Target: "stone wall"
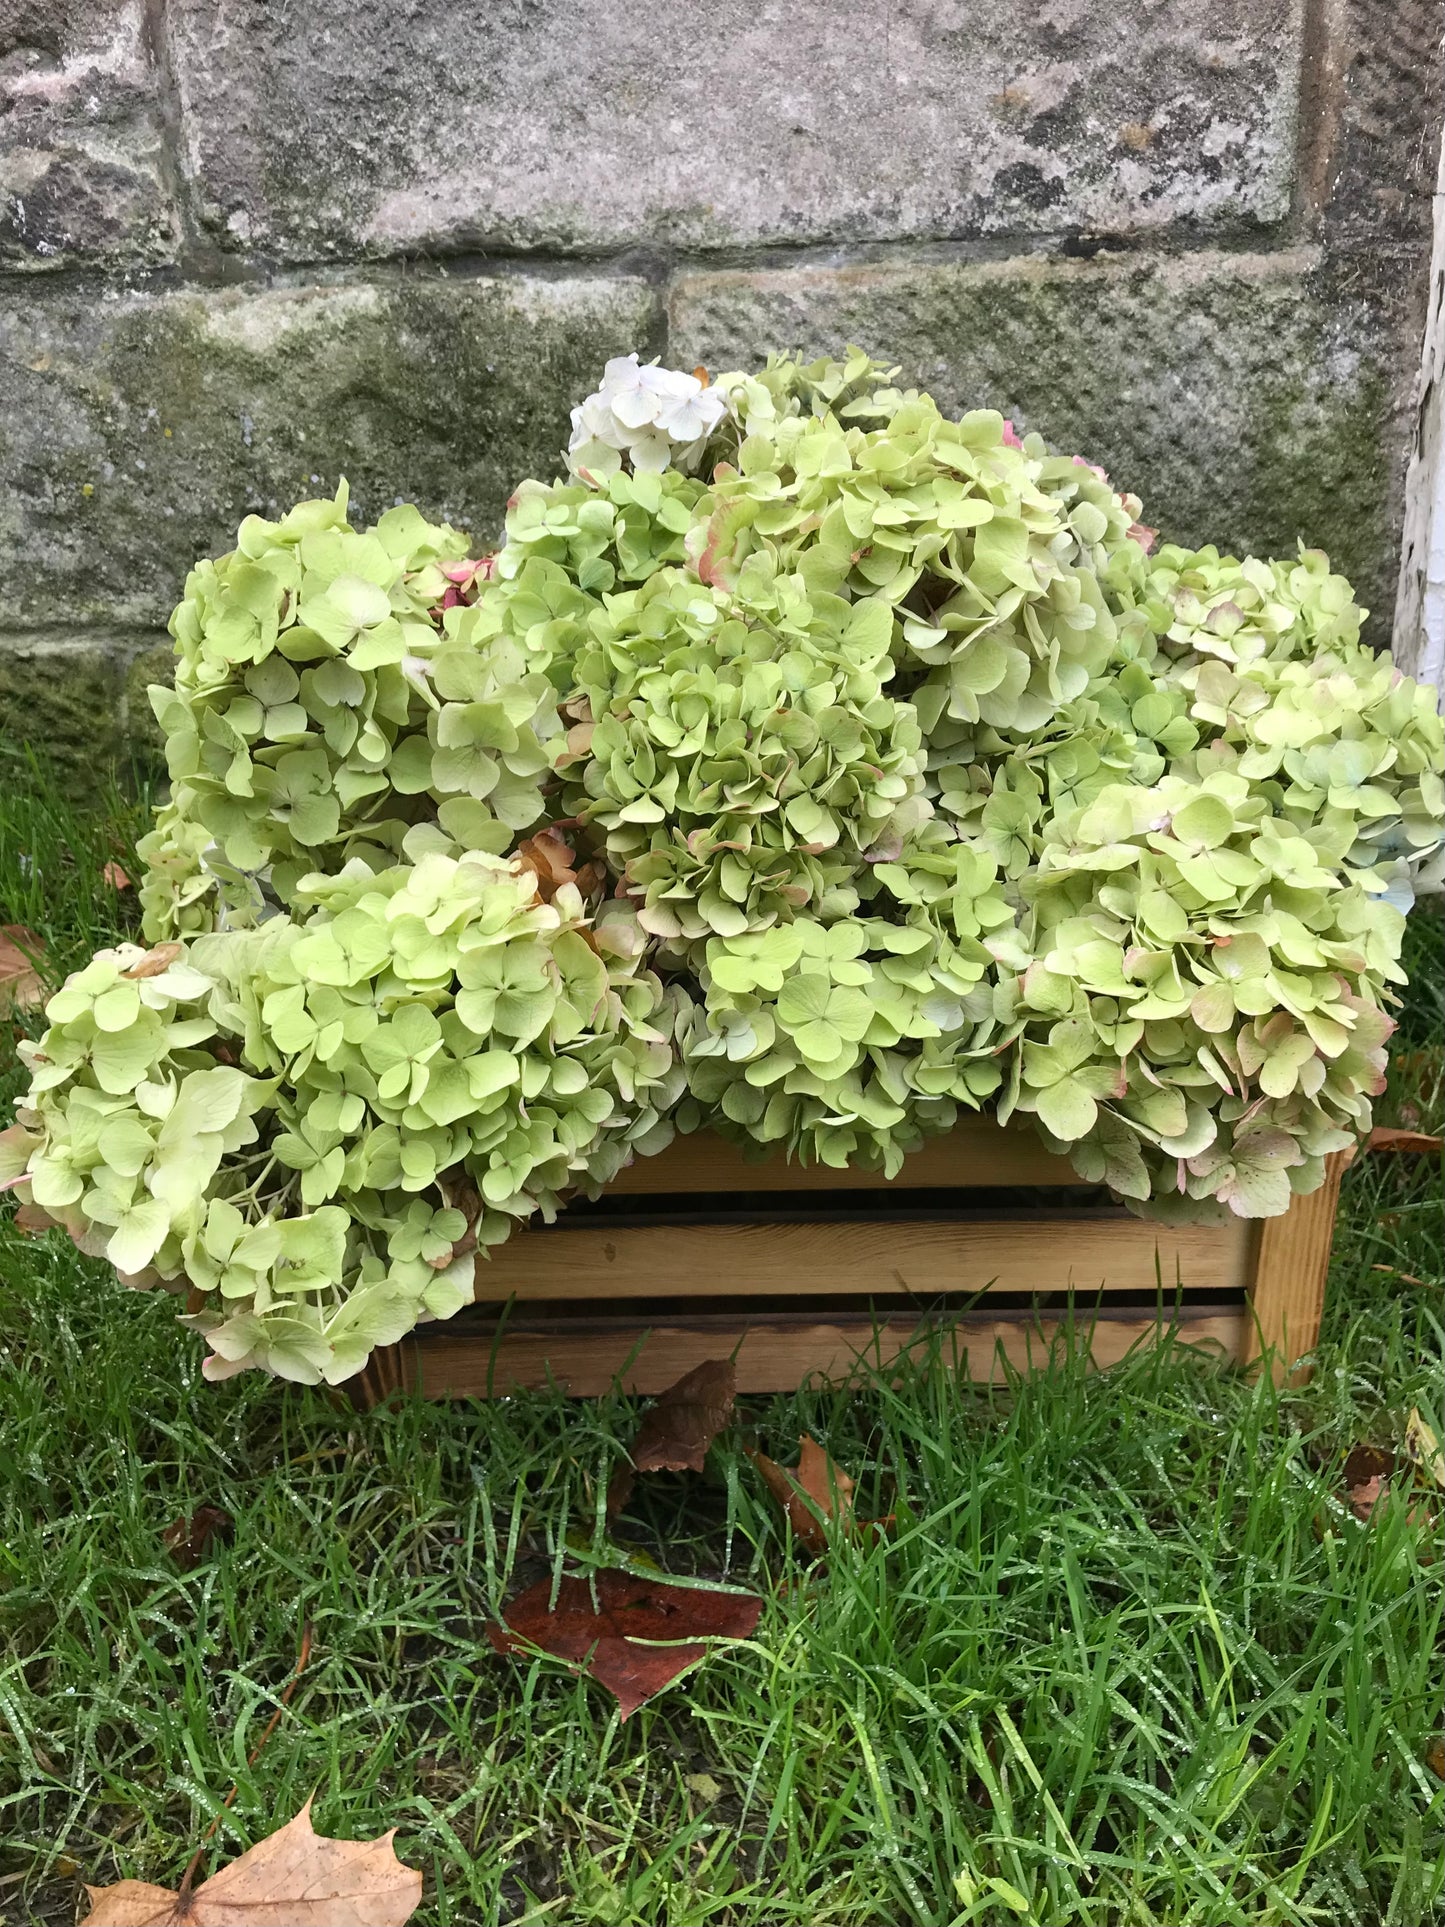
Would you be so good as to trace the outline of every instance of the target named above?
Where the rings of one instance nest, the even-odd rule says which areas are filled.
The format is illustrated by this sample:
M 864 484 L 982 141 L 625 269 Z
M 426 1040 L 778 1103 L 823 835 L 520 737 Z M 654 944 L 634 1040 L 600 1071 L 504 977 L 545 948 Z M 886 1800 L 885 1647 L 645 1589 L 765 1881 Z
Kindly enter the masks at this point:
M 190 560 L 227 546 L 238 519 L 348 480 L 362 517 L 407 497 L 490 538 L 516 479 L 553 470 L 570 409 L 610 354 L 636 348 L 680 365 L 746 363 L 769 347 L 869 346 L 952 405 L 992 404 L 1106 465 L 1168 536 L 1278 552 L 1307 536 L 1350 572 L 1388 638 L 1418 381 L 1441 87 L 1435 0 L 809 0 L 615 1 L 611 0 L 0 0 L 0 718 L 86 767 L 124 743 Z

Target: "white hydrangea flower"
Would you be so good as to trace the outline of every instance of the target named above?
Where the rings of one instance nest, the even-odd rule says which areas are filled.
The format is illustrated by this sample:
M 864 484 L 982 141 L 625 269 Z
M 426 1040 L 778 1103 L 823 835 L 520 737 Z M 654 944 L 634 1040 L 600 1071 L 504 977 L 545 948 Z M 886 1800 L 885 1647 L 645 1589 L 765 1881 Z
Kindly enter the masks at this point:
M 670 465 L 675 448 L 665 433 L 653 428 L 645 428 L 636 433 L 626 449 L 635 470 L 661 473 Z
M 599 392 L 588 396 L 583 403 L 571 411 L 573 434 L 571 446 L 575 447 L 587 440 L 596 440 L 619 450 L 627 447 L 628 433 L 617 420 L 604 393 Z
M 568 463 L 575 470 L 617 467 L 602 451 L 625 455 L 636 471 L 659 472 L 670 466 L 687 469 L 699 459 L 707 439 L 727 411 L 727 396 L 688 373 L 643 363 L 636 353 L 607 362 L 601 387 L 572 411 Z
M 666 385 L 658 384 L 658 404 L 654 419 L 657 426 L 675 442 L 691 443 L 711 432 L 727 407 L 724 399 L 692 375 L 659 370 L 659 374 L 667 377 Z
M 652 365 L 640 366 L 637 353 L 610 361 L 606 364 L 600 395 L 606 400 L 617 420 L 624 428 L 635 430 L 646 428 L 655 421 L 659 394 L 657 376 L 665 372 Z

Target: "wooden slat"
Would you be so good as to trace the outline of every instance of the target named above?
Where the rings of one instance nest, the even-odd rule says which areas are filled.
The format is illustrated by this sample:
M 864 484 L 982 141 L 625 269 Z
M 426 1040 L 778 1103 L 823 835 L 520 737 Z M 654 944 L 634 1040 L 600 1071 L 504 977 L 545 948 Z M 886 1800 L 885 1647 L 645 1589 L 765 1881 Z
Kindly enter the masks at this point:
M 374 1349 L 361 1373 L 343 1383 L 343 1390 L 357 1408 L 367 1411 L 381 1403 L 394 1392 L 409 1388 L 413 1378 L 410 1351 L 400 1343 Z
M 1261 1223 L 1251 1296 L 1252 1317 L 1248 1331 L 1246 1356 L 1261 1367 L 1267 1362 L 1275 1383 L 1301 1383 L 1309 1377 L 1308 1370 L 1292 1370 L 1297 1360 L 1315 1349 L 1321 1324 L 1340 1181 L 1353 1153 L 1341 1152 L 1328 1157 L 1326 1181 L 1316 1192 L 1295 1198 L 1285 1215 Z
M 883 1187 L 970 1187 L 1016 1185 L 1077 1185 L 1082 1182 L 1067 1160 L 1048 1154 L 1031 1129 L 1013 1126 L 1002 1129 L 990 1119 L 965 1115 L 947 1135 L 931 1139 L 907 1160 L 898 1176 L 889 1182 L 880 1173 L 787 1162 L 780 1154 L 759 1162 L 748 1162 L 740 1148 L 708 1132 L 678 1138 L 656 1157 L 639 1159 L 607 1187 L 608 1195 L 673 1193 L 867 1189 Z
M 494 1344 L 482 1333 L 452 1336 L 440 1331 L 400 1347 L 402 1380 L 432 1398 L 495 1396 L 554 1383 L 572 1396 L 591 1397 L 608 1392 L 617 1378 L 628 1392 L 657 1394 L 705 1359 L 736 1355 L 739 1389 L 746 1392 L 791 1391 L 809 1376 L 841 1381 L 857 1374 L 860 1362 L 886 1365 L 921 1334 L 914 1320 L 881 1325 L 829 1323 L 730 1329 L 708 1320 L 708 1329 L 660 1327 L 644 1332 L 633 1326 L 579 1333 L 505 1332 Z M 954 1367 L 982 1383 L 1004 1378 L 1004 1360 L 1021 1371 L 1044 1366 L 1065 1328 L 1061 1320 L 996 1320 L 966 1318 L 944 1330 L 945 1355 Z M 1182 1341 L 1237 1359 L 1243 1341 L 1245 1314 L 1239 1307 L 1162 1323 L 1147 1315 L 1102 1315 L 1092 1325 L 1082 1316 L 1076 1328 L 1076 1343 L 1088 1341 L 1092 1361 L 1098 1368 L 1117 1363 L 1138 1344 L 1155 1342 L 1166 1330 Z
M 1041 1219 L 976 1223 L 915 1220 L 521 1231 L 477 1265 L 477 1301 L 637 1297 L 830 1292 L 1051 1291 L 1077 1289 L 1203 1288 L 1243 1292 L 1251 1282 L 1251 1227 L 1238 1220 L 1222 1226 L 1165 1227 L 1130 1218 Z

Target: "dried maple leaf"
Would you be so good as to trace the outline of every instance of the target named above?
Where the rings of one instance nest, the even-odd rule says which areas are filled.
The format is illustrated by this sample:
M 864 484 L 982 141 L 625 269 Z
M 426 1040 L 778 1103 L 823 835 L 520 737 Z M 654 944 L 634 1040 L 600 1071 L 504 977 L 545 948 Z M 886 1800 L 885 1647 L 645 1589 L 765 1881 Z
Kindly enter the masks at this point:
M 162 1541 L 180 1570 L 186 1572 L 194 1570 L 208 1550 L 211 1539 L 229 1539 L 234 1531 L 234 1519 L 225 1509 L 206 1504 L 199 1507 L 190 1515 L 183 1515 L 166 1528 L 162 1535 Z
M 547 1578 L 520 1595 L 507 1610 L 504 1624 L 488 1627 L 488 1637 L 498 1654 L 524 1653 L 532 1646 L 570 1663 L 576 1671 L 594 1678 L 617 1698 L 622 1720 L 706 1656 L 709 1641 L 746 1639 L 753 1633 L 763 1604 L 759 1597 L 698 1587 L 682 1587 L 614 1569 L 604 1569 L 587 1578 L 563 1577 L 552 1602 L 553 1581 Z
M 43 945 L 33 931 L 22 925 L 0 925 L 0 1017 L 31 1010 L 44 1004 L 47 993 L 36 962 L 44 957 Z
M 1367 1144 L 1367 1150 L 1410 1154 L 1439 1155 L 1445 1142 L 1442 1137 L 1394 1127 L 1377 1127 L 1371 1131 Z
M 832 1522 L 846 1534 L 855 1530 L 853 1497 L 854 1482 L 812 1438 L 806 1436 L 800 1439 L 800 1457 L 797 1469 L 788 1472 L 762 1453 L 754 1452 L 750 1455 L 769 1489 L 785 1511 L 796 1537 L 813 1555 L 822 1555 L 827 1549 L 829 1535 L 823 1521 Z
M 615 1517 L 631 1496 L 636 1472 L 703 1470 L 708 1449 L 732 1418 L 736 1392 L 736 1369 L 732 1360 L 708 1360 L 693 1369 L 660 1394 L 641 1422 L 631 1452 L 631 1463 L 618 1466 L 608 1485 L 607 1517 Z
M 105 1888 L 86 1888 L 93 1908 L 81 1927 L 403 1927 L 422 1899 L 422 1874 L 399 1863 L 393 1850 L 394 1830 L 370 1841 L 339 1841 L 316 1835 L 311 1825 L 309 1800 L 296 1817 L 192 1891 L 178 1892 L 131 1879 Z

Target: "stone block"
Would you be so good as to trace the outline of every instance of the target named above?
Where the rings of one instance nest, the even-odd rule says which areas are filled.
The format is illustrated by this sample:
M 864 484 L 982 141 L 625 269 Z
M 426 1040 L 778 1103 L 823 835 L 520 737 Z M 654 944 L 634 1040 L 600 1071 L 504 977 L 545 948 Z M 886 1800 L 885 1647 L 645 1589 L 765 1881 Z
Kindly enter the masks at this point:
M 39 268 L 94 261 L 146 266 L 175 258 L 179 222 L 166 182 L 157 76 L 147 41 L 143 0 L 0 0 L 0 263 Z
M 519 274 L 483 279 L 422 274 L 286 288 L 114 295 L 44 285 L 0 301 L 0 623 L 17 629 L 81 621 L 163 626 L 196 556 L 228 550 L 246 513 L 278 514 L 299 498 L 333 492 L 342 474 L 351 482 L 354 520 L 367 521 L 403 498 L 486 539 L 498 533 L 507 496 L 525 474 L 556 472 L 573 402 L 594 385 L 609 354 L 660 348 L 657 296 L 642 279 L 581 273 L 555 278 Z
M 904 381 L 927 388 L 946 409 L 993 405 L 1067 452 L 1083 454 L 1145 500 L 1145 518 L 1168 538 L 1266 554 L 1292 554 L 1299 539 L 1326 548 L 1376 614 L 1375 637 L 1388 638 L 1398 546 L 1398 487 L 1416 350 L 1364 280 L 1336 284 L 1317 249 L 1305 247 L 1263 256 L 1209 252 L 1185 256 L 826 268 L 683 275 L 670 291 L 670 358 L 676 366 L 704 362 L 715 371 L 751 363 L 767 346 L 833 353 L 853 342 L 902 365 Z
M 982 7 L 946 0 L 730 0 L 681 10 L 670 0 L 533 0 L 528 6 L 483 9 L 430 0 L 406 8 L 404 27 L 386 0 L 293 0 L 283 9 L 243 0 L 170 0 L 166 15 L 182 113 L 184 161 L 205 220 L 224 244 L 287 259 L 490 247 L 594 250 L 646 244 L 697 248 L 1023 233 L 1276 223 L 1291 206 L 1302 0 L 1124 0 L 1108 8 L 1073 0 Z
M 1306 71 L 1302 113 L 1308 145 L 1303 183 L 1305 196 L 1332 248 L 1348 247 L 1362 252 L 1403 289 L 1423 285 L 1430 244 L 1431 196 L 1440 149 L 1442 111 L 1445 107 L 1445 63 L 1441 57 L 1442 18 L 1438 0 L 1333 0 L 1322 56 Z
M 128 665 L 147 638 L 97 629 L 77 634 L 56 633 L 0 634 L 0 733 L 9 744 L 29 744 L 45 754 L 81 791 L 91 791 L 115 763 L 124 759 L 128 748 L 125 684 Z

